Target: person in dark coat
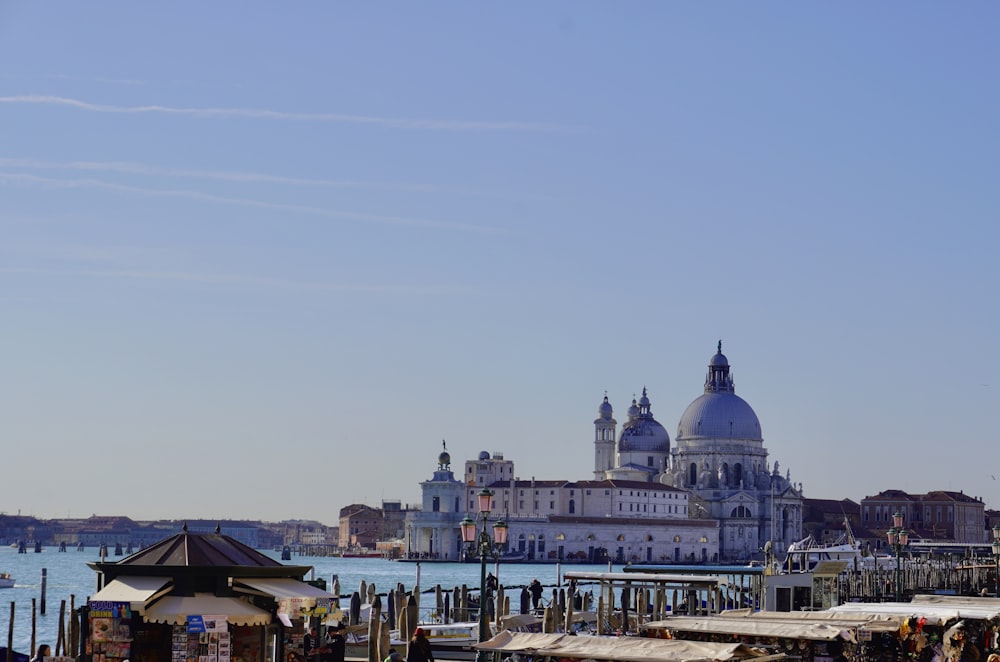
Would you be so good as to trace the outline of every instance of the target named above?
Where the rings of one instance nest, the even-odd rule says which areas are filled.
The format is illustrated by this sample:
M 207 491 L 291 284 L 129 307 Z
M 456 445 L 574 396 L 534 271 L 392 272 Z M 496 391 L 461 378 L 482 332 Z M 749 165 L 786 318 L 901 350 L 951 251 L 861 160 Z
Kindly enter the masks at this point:
M 320 644 L 316 628 L 311 626 L 303 638 L 303 653 L 308 662 L 318 662 L 319 648 Z
M 407 647 L 406 662 L 434 662 L 430 644 L 425 634 L 423 629 L 418 627 L 414 631 L 413 635 L 409 642 Z
M 531 595 L 532 601 L 532 608 L 537 609 L 544 591 L 542 586 L 536 577 L 528 586 L 528 590 Z
M 326 662 L 344 662 L 346 653 L 346 639 L 343 632 L 343 625 L 339 624 L 337 626 L 333 626 L 327 629 L 326 652 L 323 657 Z

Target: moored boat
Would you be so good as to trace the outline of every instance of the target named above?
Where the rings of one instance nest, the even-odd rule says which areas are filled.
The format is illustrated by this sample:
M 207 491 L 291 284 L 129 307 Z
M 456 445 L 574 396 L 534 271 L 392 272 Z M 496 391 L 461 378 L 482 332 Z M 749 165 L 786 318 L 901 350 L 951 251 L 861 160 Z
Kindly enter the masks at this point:
M 0 573 L 0 588 L 13 588 L 15 583 L 14 579 L 8 572 Z

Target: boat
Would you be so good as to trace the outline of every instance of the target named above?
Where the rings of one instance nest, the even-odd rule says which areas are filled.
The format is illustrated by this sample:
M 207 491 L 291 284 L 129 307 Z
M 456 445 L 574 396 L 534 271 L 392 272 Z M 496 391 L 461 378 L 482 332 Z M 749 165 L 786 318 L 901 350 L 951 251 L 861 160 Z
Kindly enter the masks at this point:
M 812 572 L 819 563 L 826 561 L 847 561 L 846 569 L 873 568 L 877 565 L 885 565 L 854 537 L 849 521 L 845 518 L 844 524 L 845 532 L 832 543 L 824 544 L 820 543 L 811 535 L 799 541 L 791 543 L 786 552 L 786 557 L 779 571 L 786 573 Z
M 0 573 L 0 589 L 5 588 L 14 588 L 15 580 L 8 572 Z
M 363 548 L 352 548 L 342 552 L 340 556 L 343 558 L 370 558 L 385 559 L 385 552 Z
M 499 557 L 488 557 L 487 560 L 490 563 L 519 563 L 528 561 L 528 557 L 524 552 L 516 550 L 510 550 L 500 554 Z M 481 558 L 477 555 L 465 555 L 461 562 L 470 563 L 479 563 Z
M 478 642 L 479 625 L 478 621 L 465 621 L 446 624 L 419 624 L 429 642 L 435 660 L 473 660 L 476 654 L 471 647 Z M 489 636 L 494 636 L 491 631 Z

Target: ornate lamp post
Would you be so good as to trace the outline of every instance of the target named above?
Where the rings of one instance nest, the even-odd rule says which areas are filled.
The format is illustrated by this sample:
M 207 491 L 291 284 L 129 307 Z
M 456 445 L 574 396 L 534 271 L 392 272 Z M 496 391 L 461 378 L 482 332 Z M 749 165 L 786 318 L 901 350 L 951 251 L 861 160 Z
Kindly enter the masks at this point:
M 462 539 L 466 546 L 467 553 L 479 556 L 481 563 L 480 601 L 479 616 L 479 632 L 478 641 L 481 643 L 489 639 L 488 612 L 486 605 L 487 585 L 487 557 L 499 558 L 499 554 L 507 539 L 508 526 L 502 519 L 493 524 L 493 537 L 487 532 L 493 492 L 484 487 L 477 497 L 482 526 L 477 534 L 477 522 L 467 515 L 460 524 Z M 476 662 L 486 662 L 487 656 L 485 651 L 479 650 L 476 658 Z
M 902 527 L 903 521 L 903 515 L 897 511 L 893 516 L 893 527 L 888 530 L 887 535 L 888 542 L 896 557 L 895 594 L 895 599 L 897 602 L 901 601 L 901 575 L 900 558 L 902 550 L 908 543 L 909 532 Z
M 1000 523 L 992 528 L 993 541 L 992 546 L 992 551 L 996 561 L 995 594 L 1000 598 Z

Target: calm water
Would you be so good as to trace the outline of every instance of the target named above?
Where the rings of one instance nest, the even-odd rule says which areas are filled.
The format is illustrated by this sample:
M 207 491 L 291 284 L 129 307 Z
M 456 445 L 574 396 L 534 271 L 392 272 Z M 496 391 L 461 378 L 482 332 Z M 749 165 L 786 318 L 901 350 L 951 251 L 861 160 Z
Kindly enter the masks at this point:
M 0 610 L 0 641 L 5 645 L 10 619 L 10 602 L 15 603 L 14 626 L 14 650 L 28 654 L 31 640 L 31 615 L 32 599 L 40 602 L 42 568 L 47 570 L 46 615 L 38 615 L 36 641 L 55 646 L 61 600 L 66 600 L 68 611 L 71 595 L 75 597 L 75 606 L 81 606 L 96 590 L 96 574 L 85 563 L 99 561 L 97 547 L 79 551 L 71 549 L 63 554 L 50 547 L 39 553 L 18 554 L 14 548 L 0 547 L 0 572 L 9 572 L 16 580 L 14 588 L 0 590 L 0 598 L 6 601 Z M 330 584 L 334 575 L 338 575 L 343 595 L 357 591 L 361 581 L 374 582 L 380 594 L 402 582 L 408 590 L 416 583 L 418 564 L 371 559 L 294 556 L 288 564 L 313 566 L 313 573 L 305 578 L 323 578 Z M 425 590 L 440 584 L 446 589 L 464 584 L 477 588 L 480 580 L 480 564 L 420 563 L 419 568 L 421 588 Z M 524 586 L 536 577 L 546 587 L 557 585 L 557 564 L 501 564 L 498 578 L 504 586 Z M 608 565 L 574 565 L 561 565 L 561 570 L 607 571 Z M 113 562 L 125 557 L 113 557 L 107 560 Z M 497 572 L 492 564 L 487 567 L 490 572 Z M 277 553 L 265 552 L 277 559 Z

